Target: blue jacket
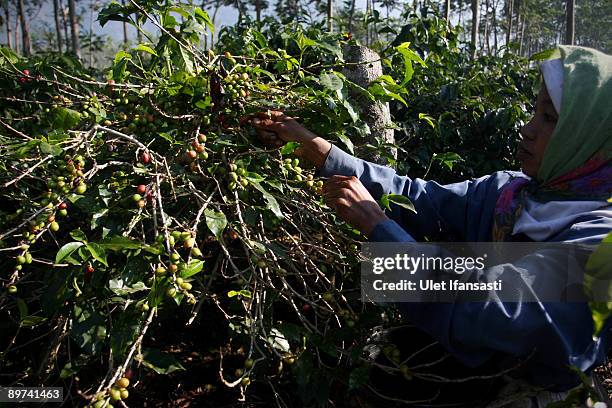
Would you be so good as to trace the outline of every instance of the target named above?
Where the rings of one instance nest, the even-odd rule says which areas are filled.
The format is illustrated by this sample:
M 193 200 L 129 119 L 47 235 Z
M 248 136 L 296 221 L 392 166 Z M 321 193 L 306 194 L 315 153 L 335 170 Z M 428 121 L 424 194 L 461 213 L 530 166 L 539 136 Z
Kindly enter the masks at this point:
M 593 323 L 589 306 L 584 303 L 504 302 L 460 303 L 400 303 L 399 309 L 407 319 L 431 335 L 468 366 L 479 366 L 499 353 L 510 359 L 530 356 L 522 374 L 527 381 L 558 390 L 569 389 L 578 383 L 578 377 L 566 367 L 574 366 L 586 373 L 604 360 L 608 350 L 608 324 L 600 338 L 592 339 Z M 324 165 L 318 173 L 326 178 L 332 175 L 356 176 L 377 201 L 384 194 L 401 194 L 409 198 L 415 206 L 417 214 L 394 205 L 389 220 L 379 223 L 371 233 L 369 239 L 374 242 L 416 242 L 425 237 L 444 237 L 440 241 L 490 242 L 494 208 L 502 187 L 513 178 L 523 176 L 518 172 L 503 171 L 473 180 L 447 185 L 398 175 L 392 168 L 374 164 L 350 155 L 333 145 Z M 612 229 L 612 217 L 584 216 L 549 240 L 559 242 L 599 243 Z

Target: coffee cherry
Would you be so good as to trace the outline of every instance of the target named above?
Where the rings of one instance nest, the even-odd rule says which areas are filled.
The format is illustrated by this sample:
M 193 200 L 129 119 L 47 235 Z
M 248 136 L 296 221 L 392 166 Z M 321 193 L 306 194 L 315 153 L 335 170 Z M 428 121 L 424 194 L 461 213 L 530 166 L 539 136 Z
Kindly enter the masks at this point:
M 187 153 L 187 157 L 192 160 L 196 158 L 197 156 L 197 152 L 194 150 L 189 150 Z
M 17 264 L 21 264 L 20 265 L 25 263 L 26 261 L 25 256 L 20 255 L 16 257 Z
M 333 301 L 334 297 L 332 293 L 331 293 L 328 292 L 323 295 L 323 299 L 327 302 L 329 302 Z
M 262 259 L 261 259 L 257 261 L 257 266 L 262 269 L 266 267 L 267 265 L 266 261 Z
M 175 273 L 178 271 L 178 265 L 174 264 L 170 264 L 168 268 L 169 271 L 174 274 Z
M 138 184 L 136 191 L 140 194 L 145 194 L 146 190 L 146 186 L 142 184 L 140 184 L 139 186 Z
M 242 386 L 246 387 L 250 385 L 251 381 L 249 377 L 246 377 L 241 380 L 241 382 Z
M 198 257 L 202 256 L 202 253 L 200 249 L 196 247 L 193 247 L 191 251 L 191 255 L 194 257 Z
M 32 255 L 28 252 L 27 253 L 26 252 L 24 256 L 25 258 L 26 264 L 31 264 L 33 260 L 33 259 Z
M 85 272 L 89 275 L 93 274 L 95 270 L 93 266 L 92 265 L 88 265 L 85 270 Z
M 237 180 L 238 182 L 238 174 L 236 172 L 232 171 L 228 174 L 228 175 L 232 181 L 236 182 Z
M 49 227 L 51 231 L 56 232 L 60 229 L 60 227 L 58 223 L 54 221 L 50 223 Z
M 118 388 L 127 388 L 130 384 L 129 378 L 123 377 L 118 380 L 117 381 L 115 384 Z
M 167 296 L 172 297 L 176 294 L 176 288 L 172 287 L 169 287 L 166 291 Z
M 193 238 L 189 238 L 185 240 L 183 244 L 183 247 L 187 249 L 193 248 L 195 244 L 195 239 Z
M 118 401 L 121 400 L 121 393 L 119 389 L 113 388 L 109 391 L 110 398 L 111 397 L 114 401 Z
M 180 287 L 185 290 L 187 290 L 187 291 L 192 289 L 192 284 L 188 282 L 182 282 L 181 284 L 180 282 Z
M 198 140 L 202 143 L 205 143 L 207 140 L 207 136 L 204 134 L 200 133 L 198 136 Z
M 150 161 L 150 154 L 147 152 L 143 152 L 141 156 L 141 162 L 145 164 L 148 164 Z
M 64 217 L 67 216 L 67 210 L 65 209 L 61 209 L 59 212 L 60 215 Z
M 14 285 L 10 285 L 9 287 L 8 285 L 7 291 L 8 289 L 8 293 L 13 294 L 17 293 L 18 290 L 16 286 Z
M 302 306 L 302 311 L 305 313 L 307 313 L 311 311 L 312 309 L 311 305 L 307 303 L 304 303 Z
M 87 188 L 85 184 L 83 182 L 76 187 L 75 192 L 80 195 L 84 194 Z
M 252 368 L 254 364 L 254 360 L 249 358 L 250 359 L 246 359 L 244 363 L 244 367 L 247 369 L 251 369 Z
M 176 262 L 180 260 L 180 255 L 178 253 L 174 252 L 173 252 L 170 257 L 172 261 Z
M 139 194 L 137 193 L 133 195 L 132 198 L 133 201 L 137 202 L 141 200 L 142 200 L 142 196 Z
M 165 275 L 167 271 L 167 269 L 162 266 L 160 266 L 155 270 L 155 274 L 159 276 Z

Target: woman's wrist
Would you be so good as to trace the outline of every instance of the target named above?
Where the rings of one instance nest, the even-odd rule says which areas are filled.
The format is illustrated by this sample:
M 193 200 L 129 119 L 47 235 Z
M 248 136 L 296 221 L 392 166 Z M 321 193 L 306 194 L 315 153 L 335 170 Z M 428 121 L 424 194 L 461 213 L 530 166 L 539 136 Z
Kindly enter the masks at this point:
M 326 140 L 318 136 L 302 144 L 303 150 L 302 150 L 304 158 L 313 164 L 316 168 L 321 168 L 325 163 L 327 156 L 331 150 L 332 144 Z

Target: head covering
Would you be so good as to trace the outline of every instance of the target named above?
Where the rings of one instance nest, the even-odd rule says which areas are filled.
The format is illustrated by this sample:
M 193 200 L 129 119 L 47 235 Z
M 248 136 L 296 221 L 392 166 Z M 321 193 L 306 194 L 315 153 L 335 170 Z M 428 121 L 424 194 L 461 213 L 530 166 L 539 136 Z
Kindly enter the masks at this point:
M 563 89 L 558 121 L 547 147 L 536 178 L 540 183 L 544 183 L 576 169 L 598 152 L 604 159 L 612 159 L 612 56 L 590 48 L 573 46 L 558 46 L 563 66 Z
M 549 95 L 556 111 L 559 115 L 561 105 L 563 86 L 564 73 L 563 72 L 563 64 L 562 59 L 558 58 L 545 61 L 541 64 L 540 68 Z
M 606 202 L 612 195 L 612 56 L 584 47 L 560 46 L 556 54 L 562 56 L 543 63 L 541 67 L 546 87 L 560 116 L 546 149 L 537 176 L 533 179 L 517 178 L 505 185 L 500 192 L 494 213 L 493 240 L 498 241 L 512 240 L 515 223 L 521 218 L 521 230 L 532 232 L 534 237 L 542 237 L 542 229 L 547 229 L 546 236 L 552 235 L 551 225 L 560 224 L 547 219 L 545 223 L 541 222 L 542 218 L 523 213 L 539 207 L 532 203 L 549 203 L 555 201 L 564 201 L 564 217 L 570 217 L 574 207 L 576 214 L 584 210 L 585 206 L 571 204 L 580 201 L 591 201 L 594 207 L 610 205 Z M 564 69 L 559 76 L 559 63 Z

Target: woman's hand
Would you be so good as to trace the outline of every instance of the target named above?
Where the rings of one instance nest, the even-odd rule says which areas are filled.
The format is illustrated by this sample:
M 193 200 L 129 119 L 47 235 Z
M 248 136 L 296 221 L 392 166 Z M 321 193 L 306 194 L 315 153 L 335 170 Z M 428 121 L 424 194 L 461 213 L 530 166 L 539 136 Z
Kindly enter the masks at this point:
M 301 147 L 294 151 L 296 155 L 304 158 L 312 163 L 317 167 L 323 166 L 328 153 L 331 148 L 331 143 L 313 133 L 292 118 L 279 111 L 258 112 L 251 121 L 262 141 L 269 146 L 280 147 L 287 142 L 296 142 L 301 143 Z
M 378 223 L 388 218 L 378 204 L 356 176 L 351 177 L 336 175 L 329 178 L 323 185 L 323 196 L 327 205 L 335 210 L 341 219 L 368 236 Z

